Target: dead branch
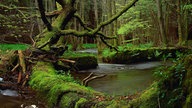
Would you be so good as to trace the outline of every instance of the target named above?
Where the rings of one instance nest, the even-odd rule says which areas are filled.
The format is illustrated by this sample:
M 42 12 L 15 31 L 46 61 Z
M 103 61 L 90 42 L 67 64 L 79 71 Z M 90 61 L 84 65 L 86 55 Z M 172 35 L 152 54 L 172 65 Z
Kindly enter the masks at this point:
M 24 56 L 21 50 L 18 50 L 19 59 L 19 63 L 22 68 L 23 73 L 27 72 L 26 71 L 26 66 Z
M 61 59 L 57 59 L 63 62 L 66 62 L 74 64 L 76 61 L 66 59 L 60 58 Z
M 91 73 L 85 78 L 82 80 L 82 85 L 84 85 L 84 86 L 88 86 L 88 83 L 93 80 L 96 79 L 105 77 L 106 75 L 96 75 L 96 76 L 93 76 L 94 75 L 93 72 Z M 92 76 L 93 76 L 93 77 Z
M 32 36 L 33 34 L 35 24 L 32 24 L 31 31 L 30 32 L 30 36 L 29 36 L 31 40 L 32 44 L 33 48 L 34 47 L 36 42 L 34 40 Z
M 58 16 L 61 12 L 63 10 L 54 10 L 56 11 L 46 13 L 46 16 L 49 17 L 53 17 Z
M 89 85 L 87 84 L 91 81 L 96 79 L 105 77 L 107 75 L 98 75 L 100 76 L 95 76 L 90 78 L 86 80 L 85 81 L 84 85 L 87 86 Z
M 86 80 L 87 80 L 93 75 L 93 71 L 92 73 L 90 73 L 87 77 L 82 80 L 82 85 L 84 85 Z
M 26 75 L 25 79 L 22 85 L 23 88 L 26 84 L 29 78 L 29 75 Z
M 19 72 L 17 81 L 18 85 L 21 81 L 22 76 L 22 72 Z
M 15 71 L 15 68 L 16 70 L 19 66 L 19 62 L 11 71 L 11 72 Z

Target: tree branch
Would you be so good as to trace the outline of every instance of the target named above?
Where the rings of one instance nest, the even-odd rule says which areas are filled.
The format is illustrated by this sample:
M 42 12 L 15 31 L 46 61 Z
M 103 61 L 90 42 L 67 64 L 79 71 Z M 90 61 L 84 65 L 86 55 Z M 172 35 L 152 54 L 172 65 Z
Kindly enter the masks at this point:
M 100 37 L 101 41 L 111 49 L 115 49 L 117 51 L 119 50 L 115 47 L 106 42 L 106 40 L 102 37 Z
M 47 18 L 48 17 L 52 17 L 57 16 L 61 13 L 61 10 L 54 10 L 56 11 L 46 13 Z
M 85 25 L 87 25 L 81 18 L 78 14 L 75 14 L 74 16 L 79 22 L 82 27 L 86 30 L 87 30 L 93 34 L 91 35 L 94 35 L 93 29 L 90 28 Z M 114 36 L 112 37 L 106 36 L 101 32 L 99 31 L 94 34 L 96 34 L 100 35 L 101 36 L 105 39 L 115 39 L 118 37 Z
M 41 16 L 42 21 L 43 21 L 46 26 L 49 32 L 50 31 L 52 30 L 52 26 L 47 19 L 45 14 L 45 10 L 43 6 L 43 1 L 41 0 L 36 0 L 38 1 L 38 5 Z
M 133 0 L 133 1 L 125 6 L 125 8 L 124 8 L 118 13 L 110 18 L 110 19 L 99 24 L 97 28 L 96 29 L 95 28 L 93 32 L 95 33 L 99 31 L 100 31 L 101 28 L 111 23 L 115 20 L 117 19 L 124 13 L 133 6 L 135 5 L 135 3 L 139 0 Z

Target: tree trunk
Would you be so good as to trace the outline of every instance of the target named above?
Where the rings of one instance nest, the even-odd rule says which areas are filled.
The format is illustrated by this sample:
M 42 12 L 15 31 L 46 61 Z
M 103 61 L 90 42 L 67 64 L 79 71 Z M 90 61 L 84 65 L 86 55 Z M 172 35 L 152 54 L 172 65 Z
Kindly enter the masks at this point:
M 180 4 L 180 0 L 177 0 L 177 20 L 178 28 L 178 32 L 179 40 L 178 45 L 182 45 L 183 41 L 183 37 L 182 34 L 183 36 L 182 31 L 182 26 L 181 22 L 182 24 L 181 19 L 181 11 Z
M 165 31 L 164 20 L 162 10 L 162 5 L 160 0 L 156 0 L 156 2 L 158 13 L 158 19 L 160 32 L 161 38 L 162 36 L 164 46 L 167 46 L 167 42 L 168 44 L 166 35 Z

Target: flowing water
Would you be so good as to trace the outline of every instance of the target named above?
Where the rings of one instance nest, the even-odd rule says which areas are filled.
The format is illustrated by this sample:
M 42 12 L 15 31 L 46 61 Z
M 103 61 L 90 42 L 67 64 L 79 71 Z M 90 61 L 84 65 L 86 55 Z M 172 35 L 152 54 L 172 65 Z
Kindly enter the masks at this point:
M 153 77 L 153 71 L 156 67 L 161 65 L 161 62 L 144 62 L 146 63 L 141 63 L 129 65 L 119 64 L 110 64 L 100 63 L 97 69 L 87 70 L 81 71 L 77 73 L 73 73 L 73 75 L 77 78 L 81 80 L 86 77 L 92 72 L 96 75 L 101 75 L 106 74 L 106 77 L 105 77 L 91 81 L 88 85 L 98 91 L 113 95 L 125 95 L 132 94 L 145 89 L 151 84 L 154 78 Z M 39 104 L 37 100 L 32 99 L 26 100 L 19 97 L 17 92 L 16 91 L 8 90 L 0 90 L 0 108 L 22 108 L 22 104 L 24 106 L 36 105 L 39 106 Z M 43 107 L 38 107 L 41 108 L 45 108 Z
M 154 69 L 162 64 L 161 62 L 146 62 L 144 63 L 140 63 L 128 65 L 122 64 L 111 64 L 99 63 L 98 69 L 94 69 L 81 71 L 77 73 L 72 73 L 73 76 L 77 79 L 81 80 L 88 76 L 92 71 L 95 75 L 106 75 L 105 77 L 93 80 L 87 85 L 98 91 L 113 95 L 125 95 L 132 94 L 145 89 L 152 83 L 154 79 L 153 76 L 153 71 Z M 25 106 L 37 105 L 38 108 L 45 108 L 43 104 L 41 103 L 36 99 L 24 99 L 20 98 L 20 97 L 16 91 L 8 90 L 0 90 L 0 108 L 21 108 L 25 108 Z M 87 50 L 91 53 L 92 53 L 96 54 L 95 50 Z M 26 107 L 29 108 L 33 108 L 31 107 Z
M 102 75 L 106 74 L 107 76 L 102 78 L 96 79 L 90 82 L 88 85 L 98 91 L 104 92 L 108 94 L 117 95 L 123 95 L 132 94 L 145 89 L 152 83 L 154 79 L 153 75 L 153 71 L 156 67 L 161 65 L 161 62 L 144 62 L 146 63 L 141 63 L 129 65 L 119 64 L 102 64 L 104 63 L 99 64 L 98 68 L 96 69 L 81 71 L 78 73 L 74 73 L 74 76 L 79 79 L 82 80 L 92 72 L 95 74 L 93 75 Z

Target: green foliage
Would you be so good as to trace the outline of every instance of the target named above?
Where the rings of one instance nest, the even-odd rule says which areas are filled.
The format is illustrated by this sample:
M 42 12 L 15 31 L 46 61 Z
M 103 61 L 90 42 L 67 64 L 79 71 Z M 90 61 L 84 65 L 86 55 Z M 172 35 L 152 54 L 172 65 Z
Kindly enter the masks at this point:
M 95 55 L 94 54 L 86 53 L 82 53 L 70 51 L 66 51 L 63 55 L 64 58 L 72 58 L 81 57 L 85 57 L 90 56 L 95 57 Z
M 95 44 L 87 44 L 89 43 L 85 44 L 82 45 L 83 49 L 86 49 L 97 48 L 97 45 Z
M 187 4 L 189 5 L 184 5 L 183 9 L 186 10 L 192 10 L 192 4 Z
M 109 48 L 105 48 L 102 53 L 102 56 L 105 57 L 111 57 L 113 56 L 118 52 L 110 50 Z
M 135 45 L 131 43 L 126 44 L 121 46 L 118 46 L 118 51 L 123 52 L 121 51 L 131 50 L 142 49 L 140 50 L 144 49 L 148 49 L 153 47 L 153 43 L 151 42 L 144 44 Z M 107 52 L 106 51 L 106 53 L 107 53 Z
M 29 45 L 25 44 L 0 44 L 0 50 L 6 51 L 7 50 L 26 50 L 28 47 L 29 49 Z
M 142 16 L 150 16 L 150 12 L 148 11 L 151 11 L 152 8 L 154 10 L 156 8 L 154 4 L 155 2 L 152 0 L 140 0 L 135 7 L 133 7 L 130 9 L 124 14 L 120 17 L 120 20 L 125 23 L 118 29 L 118 34 L 125 35 L 129 33 L 132 33 L 139 29 L 140 30 L 145 30 L 151 27 L 151 25 L 146 18 L 147 17 L 143 17 L 146 19 L 142 19 Z M 150 9 L 148 7 L 149 5 Z M 141 37 L 141 34 L 140 35 Z
M 174 108 L 176 106 L 181 106 L 181 104 L 184 98 L 184 90 L 182 89 L 182 85 L 184 81 L 184 77 L 186 73 L 187 72 L 181 59 L 176 62 L 175 63 L 173 66 L 169 67 L 164 66 L 157 69 L 154 74 L 157 79 L 158 77 L 158 87 L 160 88 L 159 95 L 161 102 L 166 104 L 161 106 L 163 107 L 167 106 L 165 107 Z
M 118 29 L 118 34 L 121 35 L 125 35 L 129 33 L 133 32 L 137 29 L 145 29 L 150 26 L 148 24 L 146 21 L 143 21 L 139 19 L 134 19 L 129 21 Z

